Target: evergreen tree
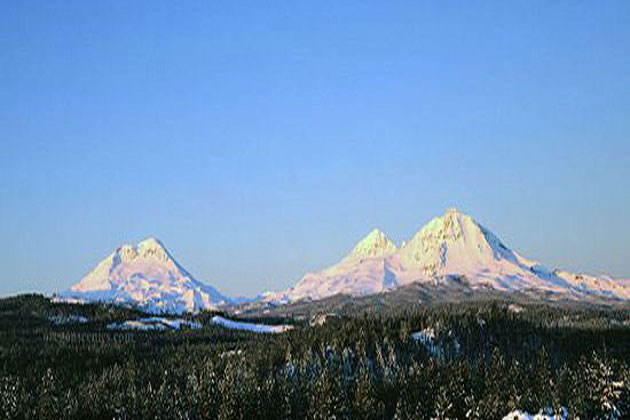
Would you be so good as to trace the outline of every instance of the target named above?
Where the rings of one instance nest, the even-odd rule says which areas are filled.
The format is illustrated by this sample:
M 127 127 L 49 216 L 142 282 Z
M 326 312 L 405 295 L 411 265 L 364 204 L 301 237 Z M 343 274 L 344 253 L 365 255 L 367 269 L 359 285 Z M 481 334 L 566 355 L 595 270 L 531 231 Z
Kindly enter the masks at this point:
M 200 399 L 199 403 L 200 409 L 200 418 L 203 420 L 215 420 L 218 414 L 219 398 L 217 386 L 218 386 L 215 372 L 212 365 L 207 361 L 205 361 L 200 375 L 199 386 Z
M 379 418 L 378 405 L 373 379 L 364 361 L 361 361 L 358 370 L 358 377 L 355 384 L 354 397 L 353 411 L 356 417 L 367 420 Z
M 434 413 L 430 420 L 451 420 L 455 419 L 454 414 L 454 405 L 452 401 L 452 397 L 450 392 L 446 386 L 441 386 L 438 392 L 435 403 Z
M 195 374 L 192 373 L 187 376 L 186 381 L 185 395 L 186 403 L 185 411 L 186 411 L 188 420 L 196 420 L 200 419 L 200 389 L 199 382 Z
M 335 417 L 335 399 L 333 392 L 332 382 L 330 376 L 330 370 L 325 366 L 315 380 L 311 389 L 308 414 L 307 418 L 314 420 L 329 420 Z
M 556 401 L 555 402 L 553 396 L 555 393 L 556 387 L 554 383 L 550 372 L 548 368 L 548 361 L 549 357 L 546 348 L 543 346 L 538 356 L 537 361 L 534 392 L 535 397 L 534 400 L 535 406 L 541 408 L 552 407 Z
M 18 383 L 17 379 L 3 376 L 4 377 L 0 377 L 0 418 L 7 419 L 17 419 L 19 412 L 19 406 Z
M 146 419 L 158 419 L 159 412 L 158 407 L 159 402 L 158 399 L 158 394 L 153 386 L 151 382 L 149 382 L 144 389 L 143 394 L 140 405 L 141 414 L 141 418 Z
M 593 418 L 604 420 L 616 420 L 620 418 L 619 404 L 623 388 L 623 382 L 616 378 L 611 367 L 595 353 L 587 368 L 587 377 L 592 388 L 591 401 L 594 410 L 593 414 Z
M 56 380 L 52 371 L 49 367 L 46 371 L 41 380 L 39 394 L 37 412 L 37 416 L 39 420 L 58 420 L 62 414 L 59 399 Z
M 486 375 L 485 386 L 485 394 L 482 401 L 481 407 L 481 413 L 484 418 L 492 419 L 497 418 L 502 418 L 505 413 L 505 404 L 508 399 L 507 393 L 510 389 L 506 389 L 506 381 L 505 374 L 506 366 L 505 361 L 498 347 L 493 348 L 490 365 Z
M 81 414 L 79 408 L 79 402 L 77 397 L 72 390 L 68 390 L 65 394 L 62 403 L 61 410 L 64 414 L 64 418 L 71 419 L 81 419 Z M 120 420 L 126 420 L 127 418 L 131 418 L 131 416 L 127 416 L 123 418 L 121 416 Z

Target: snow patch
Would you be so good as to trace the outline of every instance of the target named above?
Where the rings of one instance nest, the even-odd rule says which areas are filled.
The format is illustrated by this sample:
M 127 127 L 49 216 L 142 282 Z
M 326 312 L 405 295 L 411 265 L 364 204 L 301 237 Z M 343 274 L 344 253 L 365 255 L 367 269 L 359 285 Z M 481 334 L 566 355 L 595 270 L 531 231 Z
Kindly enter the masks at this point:
M 337 315 L 333 313 L 320 313 L 312 316 L 309 322 L 310 327 L 317 326 L 321 326 L 325 324 L 329 318 L 333 317 L 337 317 Z
M 567 408 L 562 407 L 559 414 L 555 414 L 552 409 L 548 409 L 542 410 L 538 413 L 534 415 L 519 410 L 515 410 L 504 416 L 502 420 L 566 420 L 568 416 Z
M 440 357 L 442 351 L 441 347 L 435 341 L 436 336 L 434 328 L 428 327 L 420 331 L 412 333 L 410 336 L 411 339 L 422 343 L 430 355 L 436 357 Z
M 293 329 L 293 325 L 270 325 L 237 321 L 231 320 L 217 315 L 212 318 L 212 322 L 217 325 L 230 329 L 247 331 L 257 333 L 283 333 Z
M 49 321 L 50 321 L 55 325 L 60 326 L 58 325 L 81 324 L 86 323 L 89 321 L 87 317 L 80 315 L 69 314 L 71 315 L 53 315 L 48 317 Z
M 138 330 L 143 331 L 166 330 L 179 330 L 184 328 L 195 329 L 200 329 L 203 327 L 200 323 L 183 319 L 172 319 L 160 317 L 150 317 L 148 318 L 142 318 L 135 320 L 130 320 L 119 323 L 112 323 L 107 326 L 108 329 L 113 330 Z

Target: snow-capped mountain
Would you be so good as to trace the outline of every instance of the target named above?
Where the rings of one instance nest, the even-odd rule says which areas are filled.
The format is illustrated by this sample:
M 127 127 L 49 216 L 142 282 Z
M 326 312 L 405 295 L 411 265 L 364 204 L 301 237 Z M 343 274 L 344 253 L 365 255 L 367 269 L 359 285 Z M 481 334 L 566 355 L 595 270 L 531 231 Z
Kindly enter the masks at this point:
M 517 290 L 530 288 L 556 290 L 567 287 L 567 283 L 536 262 L 527 259 L 504 245 L 500 239 L 472 218 L 454 209 L 449 209 L 443 216 L 434 218 L 412 237 L 397 254 L 392 256 L 388 261 L 401 284 L 419 281 L 427 281 L 446 276 L 464 276 L 471 286 L 486 285 L 502 290 Z
M 154 238 L 149 238 L 135 245 L 124 245 L 116 250 L 100 263 L 80 281 L 61 294 L 61 298 L 89 301 L 101 301 L 136 305 L 152 312 L 168 312 L 172 313 L 193 312 L 205 309 L 211 309 L 223 304 L 230 303 L 229 299 L 221 294 L 214 288 L 198 281 L 175 260 L 160 241 Z
M 385 234 L 375 228 L 353 248 L 350 254 L 337 264 L 316 273 L 307 273 L 289 293 L 291 299 L 311 298 L 316 299 L 337 294 L 346 294 L 356 296 L 378 293 L 396 287 L 396 279 L 388 269 L 385 259 L 395 253 L 397 249 L 393 242 L 387 238 Z
M 604 275 L 596 276 L 585 274 L 580 274 L 572 273 L 562 270 L 555 270 L 553 274 L 565 280 L 575 289 L 581 291 L 586 294 L 599 294 L 626 300 L 630 300 L 630 280 L 626 279 L 614 279 Z
M 529 290 L 576 295 L 602 295 L 623 299 L 630 299 L 630 288 L 626 284 L 603 277 L 592 277 L 548 270 L 537 262 L 527 259 L 509 248 L 495 235 L 472 218 L 454 209 L 449 209 L 441 216 L 433 219 L 398 249 L 381 231 L 374 230 L 354 248 L 352 252 L 339 263 L 319 272 L 306 274 L 294 287 L 284 293 L 271 295 L 282 300 L 317 299 L 338 294 L 357 296 L 377 293 L 415 282 L 437 284 L 445 278 L 460 278 L 469 288 L 488 287 L 505 292 Z

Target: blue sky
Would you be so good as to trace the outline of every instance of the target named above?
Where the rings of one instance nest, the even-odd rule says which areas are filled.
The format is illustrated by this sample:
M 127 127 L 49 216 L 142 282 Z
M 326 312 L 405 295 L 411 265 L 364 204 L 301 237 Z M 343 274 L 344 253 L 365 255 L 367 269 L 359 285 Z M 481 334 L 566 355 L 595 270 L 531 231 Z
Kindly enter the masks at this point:
M 487 226 L 511 247 L 550 266 L 630 278 L 630 3 L 624 1 L 432 2 L 202 2 L 45 1 L 0 3 L 0 295 L 28 291 L 50 292 L 70 286 L 119 245 L 156 235 L 199 280 L 210 282 L 227 294 L 242 295 L 287 287 L 307 272 L 336 261 L 374 227 L 380 227 L 399 243 L 447 208 L 455 205 Z

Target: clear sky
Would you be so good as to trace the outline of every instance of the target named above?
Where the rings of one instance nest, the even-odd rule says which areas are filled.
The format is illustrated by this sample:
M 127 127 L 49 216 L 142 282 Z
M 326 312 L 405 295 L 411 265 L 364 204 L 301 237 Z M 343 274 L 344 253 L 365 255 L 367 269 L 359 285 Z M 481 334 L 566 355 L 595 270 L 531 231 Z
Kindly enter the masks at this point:
M 48 292 L 69 287 L 121 243 L 138 241 L 150 235 L 157 236 L 192 274 L 231 295 L 246 295 L 289 286 L 304 273 L 337 261 L 373 227 L 379 227 L 399 243 L 448 207 L 457 206 L 496 233 L 509 246 L 550 266 L 630 278 L 630 1 L 480 1 L 393 2 L 349 1 L 184 1 L 45 1 L 37 2 L 4 1 L 0 7 L 0 295 L 34 290 Z

